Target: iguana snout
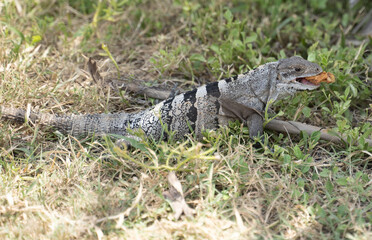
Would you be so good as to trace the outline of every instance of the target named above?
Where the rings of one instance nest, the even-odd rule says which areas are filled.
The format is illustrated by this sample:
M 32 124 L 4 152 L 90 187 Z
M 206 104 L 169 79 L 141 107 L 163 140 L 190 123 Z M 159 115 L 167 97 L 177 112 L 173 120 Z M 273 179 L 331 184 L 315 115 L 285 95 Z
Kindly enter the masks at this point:
M 282 89 L 286 89 L 286 92 L 292 94 L 296 91 L 309 90 L 313 90 L 319 87 L 321 82 L 331 83 L 335 81 L 334 75 L 330 73 L 324 72 L 320 66 L 316 63 L 311 62 L 297 56 L 291 57 L 291 58 L 279 60 L 277 69 L 278 73 L 278 86 Z

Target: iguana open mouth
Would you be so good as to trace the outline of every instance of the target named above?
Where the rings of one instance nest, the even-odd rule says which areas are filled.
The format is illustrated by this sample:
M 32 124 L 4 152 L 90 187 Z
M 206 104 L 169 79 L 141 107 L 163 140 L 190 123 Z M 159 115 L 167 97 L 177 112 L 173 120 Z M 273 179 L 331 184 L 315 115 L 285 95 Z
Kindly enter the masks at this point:
M 314 76 L 313 76 L 301 78 L 297 78 L 296 81 L 302 84 L 314 86 L 319 86 L 321 82 L 330 83 L 331 83 L 335 82 L 335 78 L 333 74 L 328 72 L 323 72 L 319 74 Z
M 306 85 L 317 86 L 321 84 L 319 83 L 313 83 L 309 81 L 305 78 L 297 78 L 296 81 L 302 84 Z

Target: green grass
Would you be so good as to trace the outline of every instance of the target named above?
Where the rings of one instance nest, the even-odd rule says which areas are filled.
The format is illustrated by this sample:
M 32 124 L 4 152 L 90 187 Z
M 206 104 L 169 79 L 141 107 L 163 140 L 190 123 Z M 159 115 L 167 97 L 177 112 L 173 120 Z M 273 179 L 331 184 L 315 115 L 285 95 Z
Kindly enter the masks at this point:
M 122 77 L 146 80 L 147 85 L 167 84 L 172 87 L 174 82 L 185 90 L 240 73 L 269 61 L 294 55 L 300 55 L 321 65 L 323 69 L 336 75 L 336 84 L 324 85 L 314 92 L 303 92 L 274 104 L 272 108 L 282 119 L 299 121 L 336 130 L 347 136 L 348 141 L 341 145 L 320 141 L 318 134 L 291 137 L 272 132 L 265 133 L 268 148 L 253 149 L 246 127 L 234 122 L 229 127 L 206 133 L 201 143 L 190 136 L 182 142 L 156 142 L 146 139 L 131 149 L 119 150 L 109 138 L 77 139 L 27 124 L 17 124 L 6 121 L 0 121 L 0 239 L 205 239 L 346 239 L 371 239 L 372 205 L 371 166 L 372 150 L 362 139 L 371 138 L 371 94 L 372 40 L 352 31 L 372 7 L 370 1 L 360 1 L 353 9 L 344 1 L 318 0 L 304 1 L 264 0 L 237 1 L 156 0 L 48 1 L 21 1 L 3 1 L 0 5 L 0 105 L 26 108 L 29 103 L 33 109 L 60 114 L 137 111 L 157 101 L 110 90 L 108 81 L 118 77 L 117 66 Z M 186 194 L 186 200 L 197 212 L 193 219 L 173 220 L 170 207 L 161 194 L 168 189 L 167 173 L 175 169 Z M 87 57 L 94 57 L 105 82 L 95 84 L 87 73 Z

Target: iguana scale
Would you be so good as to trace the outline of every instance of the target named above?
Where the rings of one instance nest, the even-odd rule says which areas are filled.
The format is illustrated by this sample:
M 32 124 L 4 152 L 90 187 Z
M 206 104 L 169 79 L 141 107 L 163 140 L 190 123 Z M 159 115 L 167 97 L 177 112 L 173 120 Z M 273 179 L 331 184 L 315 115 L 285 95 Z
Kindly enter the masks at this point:
M 320 86 L 309 82 L 305 78 L 313 78 L 323 72 L 322 68 L 317 64 L 296 56 L 290 58 L 268 63 L 248 72 L 202 86 L 198 88 L 165 100 L 149 108 L 137 113 L 127 113 L 123 112 L 106 114 L 65 115 L 61 116 L 42 113 L 31 113 L 27 118 L 42 125 L 54 127 L 63 133 L 78 136 L 114 134 L 128 136 L 127 129 L 142 129 L 147 136 L 155 139 L 168 138 L 167 134 L 163 130 L 164 126 L 175 133 L 175 139 L 180 139 L 193 131 L 198 139 L 204 129 L 215 129 L 226 124 L 231 120 L 239 120 L 247 124 L 252 138 L 261 134 L 263 121 L 262 114 L 269 99 L 276 100 L 303 90 L 314 90 Z M 4 118 L 24 121 L 26 116 L 25 110 L 0 106 L 0 115 Z

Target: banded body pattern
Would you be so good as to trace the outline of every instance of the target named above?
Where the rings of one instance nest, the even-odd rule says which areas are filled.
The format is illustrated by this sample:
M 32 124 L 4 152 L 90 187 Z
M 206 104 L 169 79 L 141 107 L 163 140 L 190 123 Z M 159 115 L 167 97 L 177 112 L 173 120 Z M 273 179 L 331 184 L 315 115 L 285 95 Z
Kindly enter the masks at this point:
M 255 71 L 260 71 L 257 69 L 249 72 L 204 85 L 198 88 L 165 100 L 154 106 L 144 111 L 130 117 L 137 120 L 133 121 L 140 123 L 135 125 L 129 124 L 130 129 L 140 128 L 145 132 L 147 136 L 151 136 L 157 140 L 162 136 L 166 139 L 168 134 L 162 130 L 166 125 L 169 130 L 175 132 L 175 139 L 181 139 L 187 134 L 194 132 L 197 138 L 201 138 L 201 134 L 204 129 L 216 129 L 221 125 L 225 125 L 229 120 L 238 119 L 238 117 L 225 115 L 220 103 L 224 99 L 230 99 L 231 91 L 229 88 L 239 89 L 240 92 L 244 88 L 246 92 L 247 87 L 253 79 L 248 76 L 256 74 Z M 256 94 L 247 94 L 245 99 L 249 106 L 253 108 L 258 108 L 257 111 L 262 111 L 263 104 L 258 100 L 253 102 L 251 98 L 256 98 Z M 260 89 L 263 85 L 258 85 Z M 257 89 L 259 93 L 261 91 Z

